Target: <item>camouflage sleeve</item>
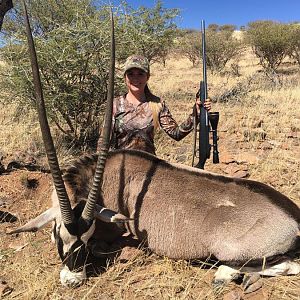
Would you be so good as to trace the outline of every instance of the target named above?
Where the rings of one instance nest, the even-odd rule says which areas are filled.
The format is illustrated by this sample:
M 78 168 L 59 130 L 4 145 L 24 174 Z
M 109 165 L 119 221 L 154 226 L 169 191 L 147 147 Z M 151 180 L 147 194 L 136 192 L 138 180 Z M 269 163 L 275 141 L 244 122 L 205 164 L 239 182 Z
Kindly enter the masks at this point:
M 185 121 L 179 125 L 177 123 L 172 116 L 170 111 L 164 102 L 162 102 L 162 108 L 159 114 L 159 120 L 161 128 L 172 138 L 177 141 L 179 141 L 182 139 L 192 131 L 194 127 L 194 120 L 193 113 L 188 117 L 186 121 Z

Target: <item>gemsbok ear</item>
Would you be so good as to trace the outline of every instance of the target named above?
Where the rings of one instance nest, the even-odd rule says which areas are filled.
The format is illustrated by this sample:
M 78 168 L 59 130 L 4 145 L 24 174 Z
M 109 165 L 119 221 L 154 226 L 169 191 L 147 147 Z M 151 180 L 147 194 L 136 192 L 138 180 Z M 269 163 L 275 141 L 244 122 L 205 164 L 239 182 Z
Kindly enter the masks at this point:
M 9 232 L 8 234 L 14 234 L 24 232 L 35 232 L 42 228 L 48 224 L 56 218 L 60 213 L 59 207 L 52 207 L 47 210 L 32 220 L 31 220 L 24 225 L 14 230 Z
M 126 223 L 130 221 L 134 220 L 134 218 L 129 218 L 122 214 L 96 204 L 95 207 L 94 214 L 94 218 L 102 221 L 106 223 Z

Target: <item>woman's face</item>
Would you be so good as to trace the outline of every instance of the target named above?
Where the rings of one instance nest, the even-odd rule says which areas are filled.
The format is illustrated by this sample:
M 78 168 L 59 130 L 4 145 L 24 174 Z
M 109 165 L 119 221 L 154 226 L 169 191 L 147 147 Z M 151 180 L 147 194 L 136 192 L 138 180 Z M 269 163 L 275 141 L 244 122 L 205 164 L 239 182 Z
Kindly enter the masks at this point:
M 139 91 L 143 92 L 149 78 L 149 74 L 140 69 L 136 68 L 131 68 L 133 69 L 129 69 L 125 74 L 125 81 L 127 86 L 129 90 L 133 92 L 137 92 Z

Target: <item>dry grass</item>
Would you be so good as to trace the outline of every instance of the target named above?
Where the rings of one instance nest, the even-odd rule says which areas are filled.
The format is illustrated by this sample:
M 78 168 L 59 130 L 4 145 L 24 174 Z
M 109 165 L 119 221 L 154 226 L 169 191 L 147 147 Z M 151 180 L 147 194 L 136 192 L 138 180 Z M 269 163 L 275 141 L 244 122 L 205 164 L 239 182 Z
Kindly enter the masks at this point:
M 26 118 L 22 117 L 21 119 L 15 118 L 13 113 L 16 109 L 16 104 L 11 104 L 9 105 L 1 105 L 0 116 L 0 123 L 1 129 L 0 140 L 1 150 L 6 153 L 10 153 L 16 151 L 26 151 L 32 147 L 32 143 L 37 140 L 40 140 L 40 132 L 38 122 L 35 115 L 29 114 Z
M 284 73 L 272 81 L 256 71 L 260 69 L 254 56 L 248 51 L 243 56 L 240 66 L 241 77 L 235 77 L 230 74 L 230 70 L 222 76 L 208 73 L 209 87 L 209 95 L 214 100 L 219 100 L 223 93 L 239 86 L 238 95 L 234 98 L 214 103 L 213 110 L 220 112 L 219 134 L 220 138 L 219 144 L 221 164 L 215 166 L 208 160 L 206 169 L 225 174 L 228 165 L 225 161 L 225 156 L 237 159 L 239 167 L 246 165 L 250 174 L 250 178 L 260 180 L 273 186 L 300 204 L 300 169 L 299 165 L 300 155 L 300 73 L 293 66 L 287 65 L 283 67 Z M 0 235 L 0 278 L 5 279 L 14 290 L 4 299 L 150 299 L 222 299 L 224 294 L 232 288 L 233 284 L 220 291 L 214 291 L 210 285 L 214 270 L 193 266 L 184 261 L 174 261 L 151 254 L 142 254 L 126 263 L 118 262 L 107 267 L 106 272 L 89 280 L 85 285 L 75 290 L 63 289 L 58 282 L 60 267 L 60 263 L 54 245 L 50 244 L 50 227 L 36 234 L 28 234 L 20 235 L 16 238 Z M 150 86 L 152 91 L 166 101 L 176 120 L 183 121 L 190 113 L 201 76 L 201 66 L 194 68 L 187 59 L 178 57 L 167 60 L 166 68 L 160 65 L 153 65 Z M 13 105 L 0 109 L 0 151 L 11 156 L 18 151 L 29 151 L 32 147 L 39 148 L 41 144 L 39 131 L 35 116 L 26 116 L 16 123 L 12 117 Z M 16 173 L 15 181 L 10 184 L 3 179 L 1 183 L 6 185 L 0 188 L 0 197 L 8 199 L 13 198 L 14 208 L 21 207 L 23 221 L 46 208 L 49 200 L 49 183 L 47 188 L 29 193 L 21 182 L 25 175 Z M 179 142 L 174 142 L 163 133 L 159 133 L 156 141 L 158 155 L 170 161 L 176 161 L 190 165 L 192 157 L 192 134 Z M 269 299 L 300 299 L 300 276 L 293 276 L 268 279 L 264 279 L 264 287 Z M 11 244 L 26 245 L 23 250 L 17 251 Z M 69 154 L 69 150 L 61 147 L 61 158 Z M 11 225 L 1 225 L 1 233 Z M 243 162 L 243 155 L 249 161 Z M 46 177 L 45 182 L 51 182 Z
M 261 70 L 257 64 L 257 59 L 248 51 L 244 53 L 240 63 L 241 77 L 234 77 L 229 73 L 222 76 L 208 73 L 209 89 L 209 96 L 214 100 L 218 100 L 222 94 L 236 86 L 240 94 L 235 97 L 229 98 L 227 102 L 218 102 L 213 104 L 213 110 L 220 112 L 219 133 L 220 138 L 219 145 L 220 149 L 234 157 L 238 156 L 241 151 L 249 154 L 254 153 L 257 157 L 259 163 L 250 165 L 250 177 L 273 185 L 296 201 L 300 201 L 299 175 L 300 171 L 299 163 L 300 123 L 300 72 L 293 66 L 284 67 L 278 78 L 270 78 L 256 71 Z M 183 121 L 191 111 L 191 109 L 201 76 L 201 66 L 193 68 L 191 63 L 186 59 L 169 60 L 165 71 L 162 66 L 154 66 L 150 83 L 153 91 L 158 94 L 166 101 L 176 120 Z M 162 133 L 158 138 L 158 155 L 170 160 L 191 164 L 192 152 L 192 134 L 179 142 L 169 141 L 171 140 Z M 207 168 L 221 173 L 223 170 L 212 165 L 208 161 Z M 222 161 L 222 151 L 220 151 L 220 158 Z

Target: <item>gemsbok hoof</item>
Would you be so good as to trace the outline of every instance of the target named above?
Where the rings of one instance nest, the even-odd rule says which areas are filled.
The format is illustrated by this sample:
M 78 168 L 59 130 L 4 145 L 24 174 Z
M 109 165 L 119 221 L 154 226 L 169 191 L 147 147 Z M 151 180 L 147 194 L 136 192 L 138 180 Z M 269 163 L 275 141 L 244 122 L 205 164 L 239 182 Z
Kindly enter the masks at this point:
M 212 284 L 213 284 L 214 288 L 217 288 L 225 285 L 238 278 L 240 274 L 240 271 L 232 268 L 225 265 L 220 265 L 222 266 L 219 266 L 217 271 L 215 272 L 214 277 Z
M 263 284 L 263 283 L 259 274 L 257 273 L 248 273 L 250 274 L 245 274 L 243 280 L 242 285 L 245 294 L 254 292 L 261 288 Z

